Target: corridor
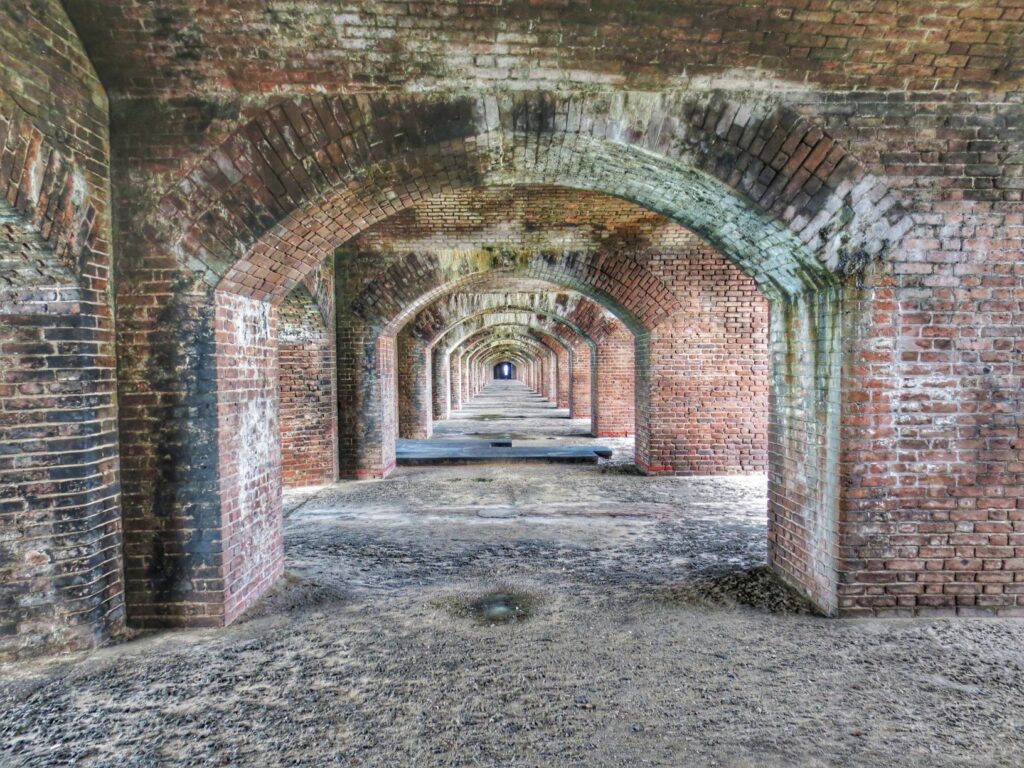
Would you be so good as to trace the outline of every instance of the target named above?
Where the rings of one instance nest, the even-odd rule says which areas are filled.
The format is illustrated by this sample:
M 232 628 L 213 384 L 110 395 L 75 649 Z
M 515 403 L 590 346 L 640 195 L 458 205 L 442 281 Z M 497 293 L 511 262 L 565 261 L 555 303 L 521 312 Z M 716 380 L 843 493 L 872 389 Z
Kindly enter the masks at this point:
M 943 768 L 1024 765 L 1024 0 L 646 0 L 3 0 L 0 12 L 0 768 L 321 768 Z
M 417 465 L 467 463 L 491 463 L 503 461 L 535 461 L 555 463 L 607 463 L 618 465 L 632 465 L 634 438 L 594 438 L 590 431 L 590 419 L 571 419 L 569 408 L 561 408 L 520 381 L 492 379 L 458 411 L 452 412 L 447 420 L 435 422 L 431 438 L 422 440 L 400 439 L 397 446 L 398 465 Z

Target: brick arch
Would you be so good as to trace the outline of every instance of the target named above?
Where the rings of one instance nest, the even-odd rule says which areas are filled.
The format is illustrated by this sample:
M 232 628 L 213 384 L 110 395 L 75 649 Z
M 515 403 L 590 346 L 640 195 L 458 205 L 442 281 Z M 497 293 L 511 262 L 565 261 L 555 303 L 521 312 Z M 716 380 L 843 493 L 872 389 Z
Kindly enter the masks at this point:
M 660 279 L 628 257 L 618 254 L 563 252 L 537 252 L 493 250 L 457 254 L 443 261 L 435 254 L 409 253 L 392 264 L 366 286 L 353 304 L 354 312 L 385 335 L 393 334 L 424 308 L 449 294 L 467 291 L 494 279 L 495 274 L 510 278 L 523 277 L 544 281 L 556 287 L 575 290 L 611 311 L 635 333 L 644 333 L 681 308 L 677 300 Z
M 533 326 L 531 320 L 543 318 L 552 324 L 561 325 L 585 341 L 592 343 L 592 339 L 587 329 L 574 322 L 570 316 L 566 317 L 551 311 L 534 309 L 529 307 L 506 306 L 487 308 L 454 320 L 448 325 L 427 341 L 431 346 L 441 343 L 451 333 L 465 324 L 480 320 L 485 325 L 489 325 L 493 316 L 497 316 L 498 322 L 512 318 L 517 322 L 525 326 Z
M 447 417 L 452 404 L 450 375 L 453 338 L 460 339 L 496 317 L 504 317 L 510 311 L 519 315 L 522 322 L 527 325 L 543 320 L 550 326 L 561 350 L 559 358 L 559 405 L 570 409 L 573 403 L 572 390 L 574 360 L 579 344 L 593 347 L 594 343 L 581 328 L 557 311 L 570 312 L 568 308 L 589 300 L 575 293 L 576 301 L 567 296 L 565 303 L 541 301 L 543 295 L 502 294 L 497 298 L 504 302 L 515 302 L 528 305 L 500 303 L 479 310 L 489 296 L 469 295 L 468 302 L 456 301 L 455 319 L 451 319 L 447 312 L 425 311 L 412 323 L 414 335 L 420 335 L 431 348 L 430 394 L 432 398 L 430 420 Z M 405 414 L 406 422 L 423 424 L 428 420 L 415 410 L 427 408 L 426 402 L 413 403 L 411 410 Z M 588 417 L 590 397 L 588 392 L 578 394 L 579 408 L 586 402 Z M 416 386 L 415 382 L 405 380 L 404 387 L 410 389 Z M 591 357 L 589 350 L 584 355 L 587 362 L 589 388 L 589 361 Z M 581 372 L 577 377 L 577 387 L 583 385 Z M 555 310 L 540 309 L 553 305 Z M 405 402 L 400 393 L 400 405 Z
M 0 111 L 0 154 L 8 159 L 0 165 L 0 189 L 6 193 L 0 201 L 0 221 L 7 243 L 21 243 L 22 260 L 20 264 L 11 258 L 10 250 L 6 248 L 0 263 L 0 290 L 31 285 L 76 285 L 90 249 L 96 247 L 100 212 L 84 173 L 69 154 L 54 146 L 26 114 L 16 111 L 8 113 Z
M 486 371 L 494 362 L 511 357 L 521 361 L 526 375 L 525 381 L 540 394 L 545 397 L 549 396 L 550 370 L 545 367 L 558 363 L 552 349 L 545 343 L 545 339 L 554 338 L 539 330 L 511 326 L 503 332 L 482 335 L 479 341 L 466 355 L 468 369 L 477 369 L 477 386 L 481 386 L 481 379 L 486 380 Z M 546 371 L 549 377 L 543 376 Z
M 523 308 L 495 305 L 452 320 L 446 316 L 440 327 L 415 328 L 411 322 L 398 336 L 395 393 L 398 405 L 398 437 L 422 439 L 431 436 L 434 420 L 447 417 L 451 402 L 449 374 L 452 350 L 466 337 L 488 326 L 513 323 L 526 327 L 545 328 L 550 325 L 558 324 L 571 334 L 588 343 L 593 343 L 581 336 L 582 331 L 570 321 L 545 310 L 538 310 L 536 305 Z M 564 348 L 563 356 L 567 361 L 571 354 L 571 347 L 563 341 Z
M 679 309 L 678 301 L 656 275 L 622 254 L 598 252 L 539 253 L 517 249 L 490 248 L 447 254 L 406 252 L 361 283 L 362 287 L 349 303 L 348 332 L 361 340 L 350 348 L 351 357 L 338 360 L 343 369 L 356 372 L 348 377 L 347 391 L 339 391 L 339 402 L 358 406 L 339 415 L 339 433 L 351 436 L 340 440 L 342 474 L 358 477 L 375 477 L 388 474 L 395 466 L 396 437 L 425 437 L 431 432 L 432 395 L 426 384 L 433 361 L 428 350 L 399 332 L 420 310 L 455 292 L 465 292 L 510 279 L 524 278 L 579 292 L 592 299 L 586 311 L 595 316 L 607 308 L 638 337 L 648 334 L 646 329 Z M 418 384 L 400 388 L 399 378 Z M 378 370 L 376 377 L 360 372 Z
M 519 362 L 527 365 L 538 361 L 546 348 L 535 338 L 524 331 L 516 333 L 503 333 L 497 331 L 483 334 L 467 344 L 463 355 L 465 374 L 471 374 L 481 366 L 484 355 L 494 354 L 515 359 Z M 475 393 L 471 388 L 470 395 Z
M 782 107 L 713 92 L 708 94 L 631 94 L 562 97 L 544 93 L 513 93 L 445 100 L 430 96 L 309 98 L 283 102 L 254 118 L 209 154 L 162 200 L 161 213 L 181 224 L 163 232 L 187 260 L 227 290 L 262 298 L 280 297 L 307 270 L 356 232 L 437 190 L 472 184 L 549 182 L 618 195 L 659 211 L 697 232 L 761 278 L 762 288 L 789 294 L 810 283 L 819 287 L 831 272 L 851 273 L 890 248 L 909 228 L 910 221 L 881 181 L 871 176 L 843 145 L 804 116 Z M 756 257 L 767 250 L 773 255 L 763 263 Z
M 457 324 L 468 318 L 492 311 L 513 311 L 570 317 L 578 304 L 591 301 L 577 292 L 567 292 L 558 294 L 514 291 L 497 293 L 470 293 L 454 292 L 438 299 L 420 311 L 407 327 L 411 333 L 433 345 Z
M 553 343 L 566 350 L 571 350 L 571 345 L 567 340 L 556 333 L 554 327 L 548 326 L 538 322 L 525 322 L 520 318 L 504 316 L 493 317 L 493 322 L 485 322 L 478 326 L 466 330 L 465 334 L 454 340 L 448 352 L 458 352 L 463 347 L 470 344 L 475 340 L 488 336 L 492 337 L 504 331 L 507 336 L 514 330 L 516 336 L 522 336 L 535 334 L 545 338 L 551 339 Z M 594 343 L 583 333 L 573 332 L 583 341 L 589 344 Z M 571 328 L 566 324 L 562 324 L 562 328 Z
M 548 349 L 540 342 L 540 337 L 551 335 L 543 330 L 521 326 L 512 322 L 499 325 L 486 327 L 463 339 L 456 348 L 465 347 L 463 354 L 470 357 L 483 351 L 500 345 L 504 347 L 528 349 L 537 353 L 541 348 Z
M 564 96 L 505 92 L 480 98 L 409 95 L 317 97 L 283 101 L 245 125 L 199 162 L 163 198 L 149 221 L 140 221 L 137 255 L 117 290 L 135 312 L 122 314 L 122 424 L 146 426 L 122 431 L 126 466 L 141 478 L 146 467 L 162 463 L 161 477 L 174 477 L 174 494 L 153 494 L 142 480 L 126 483 L 131 520 L 166 516 L 178 525 L 155 536 L 144 524 L 131 534 L 133 550 L 172 552 L 176 560 L 152 581 L 160 594 L 139 596 L 136 614 L 152 625 L 192 624 L 191 608 L 178 598 L 193 562 L 203 559 L 206 533 L 238 551 L 254 553 L 230 565 L 217 595 L 203 596 L 212 622 L 229 622 L 277 576 L 280 500 L 276 485 L 248 494 L 235 458 L 248 455 L 247 466 L 270 460 L 275 449 L 256 439 L 274 406 L 274 384 L 262 369 L 240 377 L 244 361 L 269 357 L 274 303 L 338 247 L 366 228 L 440 191 L 497 185 L 544 184 L 599 192 L 626 199 L 690 228 L 753 277 L 773 302 L 774 387 L 771 555 L 773 565 L 828 612 L 836 609 L 835 531 L 838 524 L 838 407 L 842 378 L 840 284 L 889 250 L 911 225 L 883 183 L 873 177 L 836 141 L 803 117 L 754 97 L 683 93 Z M 166 361 L 184 361 L 173 382 L 165 377 Z M 233 518 L 256 522 L 250 530 L 227 530 Z
M 566 369 L 561 377 L 555 375 L 555 384 L 565 389 L 562 407 L 572 409 L 578 414 L 572 418 L 584 418 L 598 422 L 598 391 L 590 391 L 597 384 L 591 369 L 597 358 L 595 341 L 588 337 L 580 337 L 565 326 L 557 326 L 548 328 L 526 327 L 503 318 L 499 326 L 505 325 L 506 331 L 519 333 L 536 332 L 541 334 L 540 342 L 551 348 L 557 358 L 559 347 L 567 354 Z M 470 330 L 458 343 L 462 345 L 470 338 L 486 339 L 494 327 Z M 582 350 L 586 355 L 580 360 L 575 359 Z M 577 376 L 578 371 L 584 375 L 580 381 Z M 605 330 L 600 328 L 594 331 L 600 334 Z M 458 346 L 453 349 L 454 354 L 459 351 Z M 574 335 L 567 337 L 566 331 Z M 579 397 L 581 401 L 573 403 Z M 582 370 L 576 367 L 582 365 Z M 556 359 L 555 365 L 558 372 Z

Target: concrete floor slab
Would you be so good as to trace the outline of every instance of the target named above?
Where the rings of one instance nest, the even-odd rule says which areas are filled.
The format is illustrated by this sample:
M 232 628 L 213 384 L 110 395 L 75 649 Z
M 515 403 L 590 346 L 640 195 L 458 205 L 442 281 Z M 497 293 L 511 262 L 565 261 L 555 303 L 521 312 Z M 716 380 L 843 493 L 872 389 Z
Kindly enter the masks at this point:
M 599 459 L 611 459 L 617 448 L 591 437 L 587 420 L 570 420 L 567 409 L 561 409 L 517 381 L 491 381 L 459 411 L 455 411 L 448 420 L 434 422 L 434 437 L 424 440 L 398 439 L 396 449 L 397 462 L 400 466 L 505 462 L 596 463 Z M 619 446 L 620 461 L 631 459 L 632 444 Z

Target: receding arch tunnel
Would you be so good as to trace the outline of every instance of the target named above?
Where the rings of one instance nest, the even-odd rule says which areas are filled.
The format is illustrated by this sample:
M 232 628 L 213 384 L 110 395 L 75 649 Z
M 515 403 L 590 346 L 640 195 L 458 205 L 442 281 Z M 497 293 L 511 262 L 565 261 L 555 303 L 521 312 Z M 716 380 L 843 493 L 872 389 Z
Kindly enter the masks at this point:
M 3 0 L 0 16 L 0 765 L 890 765 L 1017 765 L 1024 750 L 1020 697 L 1024 604 L 1024 0 L 646 0 L 350 0 Z M 911 618 L 870 627 L 828 618 Z M 55 664 L 29 658 L 75 652 Z

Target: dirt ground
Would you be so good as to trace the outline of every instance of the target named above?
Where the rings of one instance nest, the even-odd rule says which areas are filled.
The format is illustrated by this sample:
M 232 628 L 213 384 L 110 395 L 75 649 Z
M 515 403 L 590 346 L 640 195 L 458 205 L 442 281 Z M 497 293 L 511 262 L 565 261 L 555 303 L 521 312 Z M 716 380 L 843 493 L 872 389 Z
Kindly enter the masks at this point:
M 0 766 L 503 766 L 1018 766 L 1024 763 L 1024 621 L 985 619 L 838 621 L 816 616 L 765 569 L 765 478 L 644 478 L 616 459 L 600 466 L 468 466 L 404 469 L 385 481 L 352 482 L 287 495 L 286 541 L 288 576 L 243 621 L 227 629 L 154 634 L 89 653 L 0 670 Z M 510 623 L 486 621 L 465 608 L 494 591 L 523 596 L 524 616 Z

